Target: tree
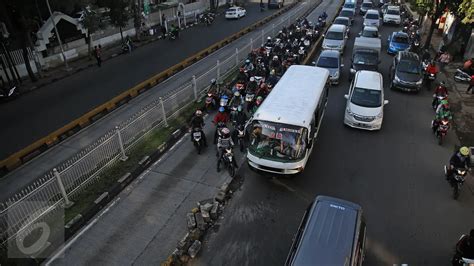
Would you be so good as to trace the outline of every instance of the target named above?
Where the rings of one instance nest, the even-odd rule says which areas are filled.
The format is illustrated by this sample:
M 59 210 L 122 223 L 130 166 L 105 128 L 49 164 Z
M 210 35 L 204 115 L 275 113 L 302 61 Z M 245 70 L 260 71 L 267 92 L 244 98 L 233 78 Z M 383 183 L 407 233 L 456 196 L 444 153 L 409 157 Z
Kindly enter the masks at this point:
M 104 1 L 106 6 L 110 9 L 109 11 L 109 15 L 111 24 L 119 28 L 122 42 L 123 42 L 123 35 L 122 28 L 126 26 L 127 26 L 129 20 L 131 16 L 130 15 L 129 10 L 129 4 L 130 4 L 128 0 L 107 0 L 109 1 Z
M 142 23 L 142 19 L 141 2 L 140 0 L 135 0 L 135 3 L 132 4 L 133 16 L 134 21 L 134 25 L 136 32 L 136 36 L 137 40 L 140 40 L 140 35 Z
M 474 5 L 472 1 L 473 0 L 463 0 L 460 4 L 457 11 L 463 15 L 461 22 L 465 24 L 467 24 L 474 23 Z
M 83 9 L 86 14 L 84 20 L 81 21 L 81 23 L 87 30 L 86 43 L 87 41 L 88 47 L 88 55 L 90 59 L 91 57 L 91 51 L 92 37 L 91 39 L 92 34 L 101 29 L 105 27 L 105 25 L 102 20 L 100 15 L 95 12 L 97 8 L 96 6 L 87 6 L 89 7 Z

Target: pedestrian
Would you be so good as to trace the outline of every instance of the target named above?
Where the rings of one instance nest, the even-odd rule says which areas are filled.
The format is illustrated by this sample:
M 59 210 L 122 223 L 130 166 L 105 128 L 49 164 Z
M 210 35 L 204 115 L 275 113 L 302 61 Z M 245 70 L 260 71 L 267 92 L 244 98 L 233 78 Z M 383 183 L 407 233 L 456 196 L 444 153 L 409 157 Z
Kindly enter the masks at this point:
M 97 46 L 95 46 L 95 55 L 97 62 L 97 64 L 100 68 L 101 66 L 102 61 L 101 54 L 101 45 Z
M 129 35 L 128 37 L 127 35 L 126 40 L 126 44 L 128 48 L 128 52 L 131 53 L 132 49 L 132 41 Z
M 439 58 L 440 66 L 441 70 L 445 71 L 444 70 L 445 66 L 450 63 L 451 59 L 451 54 L 450 56 L 449 52 L 445 51 L 445 52 L 441 54 Z
M 469 83 L 469 87 L 467 89 L 466 93 L 469 93 L 470 89 L 472 92 L 470 93 L 474 94 L 474 75 L 472 75 Z

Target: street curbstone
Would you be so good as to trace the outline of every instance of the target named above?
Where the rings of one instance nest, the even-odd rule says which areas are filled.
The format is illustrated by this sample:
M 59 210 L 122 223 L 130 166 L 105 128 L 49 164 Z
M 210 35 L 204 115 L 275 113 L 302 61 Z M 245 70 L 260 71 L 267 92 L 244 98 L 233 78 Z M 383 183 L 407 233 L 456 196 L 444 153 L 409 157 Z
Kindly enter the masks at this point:
M 186 215 L 187 219 L 187 226 L 189 230 L 191 230 L 195 228 L 197 224 L 196 225 L 196 220 L 194 215 L 193 213 L 189 213 Z
M 195 240 L 193 244 L 192 244 L 188 250 L 188 253 L 191 258 L 195 258 L 197 254 L 198 254 L 201 249 L 202 245 L 200 241 L 199 240 Z
M 144 156 L 138 163 L 138 165 L 142 167 L 146 167 L 150 162 L 150 156 L 146 155 L 148 156 Z
M 104 200 L 108 197 L 109 193 L 110 192 L 105 192 L 101 194 L 94 202 L 95 204 L 103 207 L 104 204 L 103 203 Z

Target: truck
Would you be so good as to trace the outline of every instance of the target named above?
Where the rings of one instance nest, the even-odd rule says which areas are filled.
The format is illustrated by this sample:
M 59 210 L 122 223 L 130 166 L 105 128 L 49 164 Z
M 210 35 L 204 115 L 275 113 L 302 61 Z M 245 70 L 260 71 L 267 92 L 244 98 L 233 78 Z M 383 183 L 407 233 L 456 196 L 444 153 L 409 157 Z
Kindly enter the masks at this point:
M 357 37 L 355 41 L 351 59 L 350 80 L 357 71 L 362 70 L 378 71 L 378 65 L 380 64 L 381 38 Z

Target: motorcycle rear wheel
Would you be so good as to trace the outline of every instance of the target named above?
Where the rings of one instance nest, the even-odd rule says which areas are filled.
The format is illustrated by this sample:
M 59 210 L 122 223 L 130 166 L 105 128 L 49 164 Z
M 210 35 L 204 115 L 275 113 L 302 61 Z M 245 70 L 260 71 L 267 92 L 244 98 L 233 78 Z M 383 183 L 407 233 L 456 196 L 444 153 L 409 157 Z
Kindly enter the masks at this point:
M 443 144 L 443 140 L 444 136 L 442 134 L 438 133 L 437 132 L 438 141 L 438 145 L 442 145 Z
M 233 178 L 235 175 L 235 168 L 233 164 L 231 162 L 228 167 L 229 175 Z

